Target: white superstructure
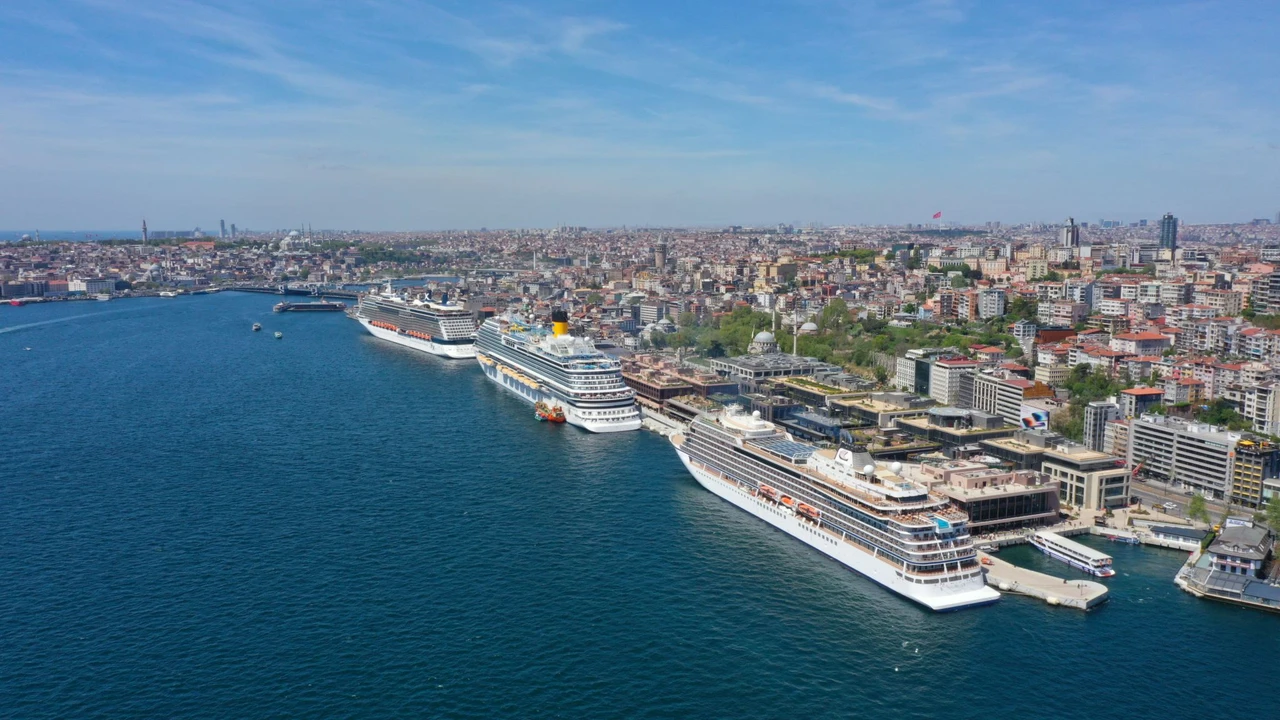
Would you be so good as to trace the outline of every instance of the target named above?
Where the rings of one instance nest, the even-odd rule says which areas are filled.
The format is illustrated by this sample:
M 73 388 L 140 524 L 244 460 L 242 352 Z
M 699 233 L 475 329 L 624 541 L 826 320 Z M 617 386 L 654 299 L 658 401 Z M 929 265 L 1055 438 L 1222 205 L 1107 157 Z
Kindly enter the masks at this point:
M 476 328 L 473 313 L 449 302 L 446 294 L 437 302 L 429 295 L 411 298 L 395 292 L 389 285 L 380 291 L 362 295 L 353 315 L 369 333 L 379 338 L 422 351 L 449 358 L 462 359 L 475 357 L 474 335 Z
M 1110 577 L 1115 575 L 1111 556 L 1088 547 L 1050 531 L 1038 531 L 1031 538 L 1032 545 L 1051 557 L 1090 574 L 1101 577 Z
M 703 487 L 742 509 L 797 538 L 883 586 L 933 610 L 946 611 L 995 602 L 1000 594 L 987 586 L 967 528 L 967 517 L 947 500 L 900 476 L 900 466 L 877 467 L 869 455 L 823 449 L 797 441 L 768 421 L 732 409 L 700 415 L 685 433 L 670 438 L 685 466 Z
M 561 408 L 567 422 L 593 432 L 620 432 L 640 429 L 641 421 L 633 390 L 623 382 L 619 360 L 597 351 L 591 339 L 567 335 L 567 319 L 559 311 L 553 315 L 555 330 L 549 330 L 511 316 L 486 319 L 477 332 L 476 357 L 487 377 L 530 403 L 544 402 L 550 409 Z

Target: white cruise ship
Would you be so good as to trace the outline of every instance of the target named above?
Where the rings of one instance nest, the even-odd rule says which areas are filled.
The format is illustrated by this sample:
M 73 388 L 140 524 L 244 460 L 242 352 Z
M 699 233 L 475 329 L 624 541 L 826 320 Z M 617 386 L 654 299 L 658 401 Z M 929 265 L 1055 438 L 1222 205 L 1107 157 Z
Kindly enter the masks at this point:
M 993 603 L 1000 594 L 987 586 L 967 528 L 968 518 L 945 499 L 900 476 L 901 465 L 877 466 L 868 454 L 824 449 L 801 443 L 754 413 L 748 416 L 735 407 L 702 415 L 693 421 L 688 432 L 670 438 L 685 466 L 703 487 L 740 508 L 799 539 L 885 587 L 937 612 Z
M 476 356 L 487 377 L 520 397 L 563 418 L 569 423 L 597 433 L 639 430 L 641 421 L 633 390 L 623 382 L 619 361 L 597 350 L 590 339 L 569 336 L 567 316 L 563 311 L 554 311 L 552 330 L 522 322 L 513 317 L 488 318 L 477 331 Z
M 409 298 L 395 292 L 389 284 L 383 290 L 362 294 L 352 316 L 370 333 L 376 337 L 415 349 L 449 358 L 462 359 L 475 357 L 475 319 L 471 312 L 449 302 L 448 295 L 444 293 L 438 302 L 432 299 L 429 291 L 425 297 Z

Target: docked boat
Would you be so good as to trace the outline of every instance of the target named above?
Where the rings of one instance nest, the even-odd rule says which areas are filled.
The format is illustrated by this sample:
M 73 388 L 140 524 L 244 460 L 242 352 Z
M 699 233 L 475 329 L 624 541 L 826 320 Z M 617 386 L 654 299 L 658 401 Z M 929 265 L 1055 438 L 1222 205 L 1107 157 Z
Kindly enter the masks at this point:
M 476 357 L 475 342 L 476 323 L 472 312 L 450 301 L 449 295 L 444 292 L 437 301 L 429 290 L 424 296 L 410 297 L 396 292 L 389 283 L 381 291 L 362 294 L 352 316 L 371 334 L 378 338 L 418 350 L 453 359 L 463 359 Z
M 95 299 L 98 301 L 103 302 L 111 301 L 112 297 L 109 293 L 100 293 L 95 295 Z
M 563 423 L 567 421 L 562 407 L 558 406 L 553 407 L 542 401 L 535 402 L 535 416 L 542 421 L 547 421 L 555 423 Z
M 947 499 L 904 477 L 901 464 L 876 464 L 869 454 L 821 448 L 799 441 L 755 413 L 748 415 L 736 407 L 699 415 L 686 431 L 669 438 L 683 463 L 699 484 L 724 500 L 809 545 L 882 586 L 934 611 L 949 611 L 996 602 L 1000 594 L 987 586 L 968 528 L 968 518 Z
M 1049 531 L 1042 530 L 1031 535 L 1031 544 L 1046 555 L 1087 573 L 1100 577 L 1110 577 L 1115 575 L 1111 556 Z
M 255 323 L 252 326 L 252 330 L 255 332 L 261 331 L 262 327 L 260 323 Z
M 514 394 L 535 405 L 540 401 L 550 408 L 560 408 L 567 423 L 598 433 L 638 430 L 642 425 L 634 391 L 622 380 L 620 361 L 597 350 L 590 338 L 569 336 L 567 314 L 558 310 L 552 313 L 552 326 L 549 330 L 511 315 L 487 319 L 476 333 L 476 358 L 487 377 Z
M 323 301 L 316 301 L 312 302 L 283 302 L 276 304 L 273 308 L 273 312 L 340 312 L 346 309 L 346 304 L 341 302 Z

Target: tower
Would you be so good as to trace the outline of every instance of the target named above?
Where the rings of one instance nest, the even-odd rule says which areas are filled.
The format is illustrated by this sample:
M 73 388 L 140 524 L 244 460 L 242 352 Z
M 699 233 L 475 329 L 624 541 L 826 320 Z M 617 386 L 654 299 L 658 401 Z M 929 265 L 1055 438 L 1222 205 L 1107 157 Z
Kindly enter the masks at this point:
M 145 218 L 142 223 L 142 236 L 143 242 L 145 245 L 148 241 L 148 231 L 147 226 Z
M 1177 238 L 1178 220 L 1170 213 L 1166 213 L 1161 220 L 1160 233 L 1160 247 L 1172 250 L 1176 249 L 1177 245 Z
M 1080 246 L 1080 227 L 1075 223 L 1073 218 L 1068 218 L 1067 222 L 1060 231 L 1061 245 L 1066 248 L 1076 248 Z
M 662 271 L 665 269 L 666 265 L 668 248 L 666 242 L 659 242 L 655 249 L 654 256 L 654 264 L 657 270 Z

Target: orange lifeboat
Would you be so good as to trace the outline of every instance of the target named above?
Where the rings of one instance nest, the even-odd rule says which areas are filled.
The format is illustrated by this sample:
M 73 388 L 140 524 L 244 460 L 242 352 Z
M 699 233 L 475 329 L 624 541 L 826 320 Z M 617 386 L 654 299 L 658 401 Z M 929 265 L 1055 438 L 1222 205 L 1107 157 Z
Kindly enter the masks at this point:
M 796 508 L 797 512 L 807 518 L 816 521 L 820 520 L 821 514 L 816 508 L 804 503 L 800 503 Z
M 781 504 L 791 507 L 795 504 L 794 499 L 787 495 L 783 495 L 780 499 Z
M 770 500 L 777 501 L 778 499 L 778 491 L 770 486 L 762 484 L 758 487 L 758 494 Z

